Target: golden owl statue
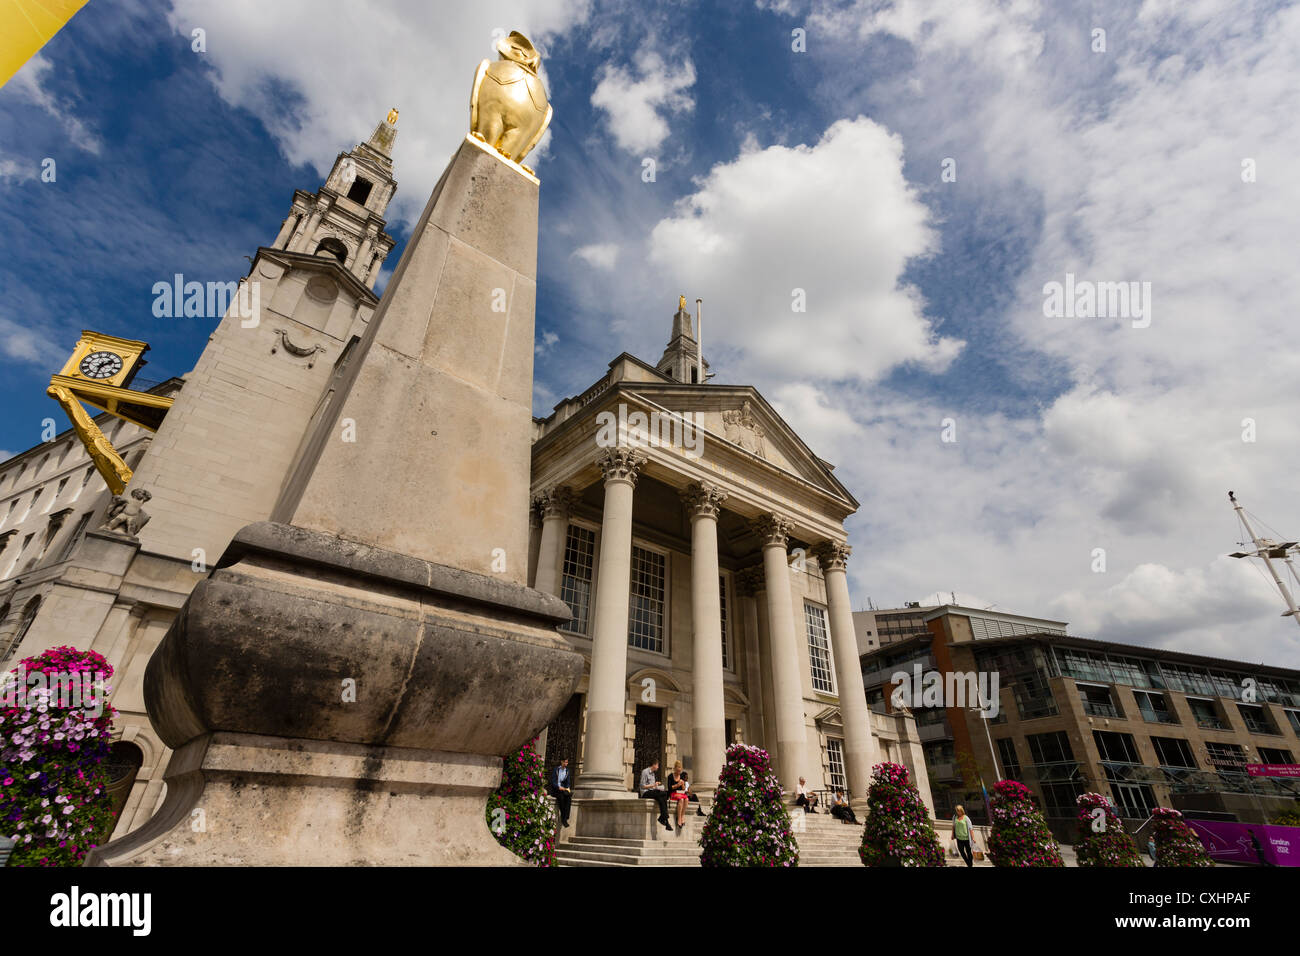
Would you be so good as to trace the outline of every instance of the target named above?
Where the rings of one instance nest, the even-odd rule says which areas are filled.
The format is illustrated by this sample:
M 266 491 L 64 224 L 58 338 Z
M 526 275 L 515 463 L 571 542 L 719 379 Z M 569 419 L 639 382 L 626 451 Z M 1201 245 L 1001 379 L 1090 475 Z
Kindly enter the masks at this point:
M 541 56 L 525 36 L 515 30 L 496 44 L 501 58 L 495 62 L 484 59 L 476 71 L 471 98 L 471 135 L 491 146 L 508 159 L 520 164 L 528 172 L 533 172 L 521 161 L 537 144 L 550 122 L 552 111 L 545 89 L 537 73 Z

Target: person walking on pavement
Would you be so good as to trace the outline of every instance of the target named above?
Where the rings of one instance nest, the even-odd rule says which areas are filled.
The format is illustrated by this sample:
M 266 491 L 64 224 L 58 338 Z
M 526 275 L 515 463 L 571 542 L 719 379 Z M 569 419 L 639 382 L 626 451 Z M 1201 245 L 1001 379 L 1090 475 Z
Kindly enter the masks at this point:
M 953 821 L 953 834 L 957 844 L 959 852 L 967 867 L 973 867 L 973 856 L 971 844 L 973 830 L 971 823 L 964 810 L 963 806 L 959 805 L 955 808 L 955 815 Z

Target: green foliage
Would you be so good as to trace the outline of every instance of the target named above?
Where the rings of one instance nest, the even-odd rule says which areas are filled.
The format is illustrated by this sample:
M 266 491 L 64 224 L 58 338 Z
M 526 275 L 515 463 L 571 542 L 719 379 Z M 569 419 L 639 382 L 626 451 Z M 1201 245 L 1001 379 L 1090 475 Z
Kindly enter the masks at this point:
M 1174 809 L 1159 807 L 1152 811 L 1155 844 L 1156 848 L 1155 865 L 1159 867 L 1210 867 L 1214 864 L 1204 846 L 1193 830 L 1182 819 L 1182 814 Z
M 1101 794 L 1092 792 L 1079 795 L 1077 799 L 1077 831 L 1075 850 L 1077 862 L 1080 867 L 1144 867 L 1136 842 L 1123 828 L 1123 824 L 1108 798 Z
M 114 670 L 100 654 L 63 645 L 26 659 L 0 680 L 0 832 L 16 842 L 8 866 L 79 867 L 89 851 L 107 839 L 116 823 L 107 790 L 106 762 L 116 710 L 106 703 L 112 689 L 106 685 Z
M 1300 805 L 1284 811 L 1275 816 L 1272 821 L 1273 825 L 1300 827 Z
M 944 853 L 928 811 L 916 787 L 910 780 L 908 770 L 899 764 L 884 762 L 873 766 L 871 783 L 868 793 L 868 809 L 859 856 L 864 865 L 871 867 L 880 866 L 945 866 Z
M 486 810 L 487 822 L 498 842 L 526 861 L 538 866 L 555 866 L 554 840 L 559 818 L 547 795 L 544 763 L 535 750 L 536 737 L 514 753 L 503 758 L 503 773 L 501 785 L 488 798 Z
M 988 856 L 995 867 L 1064 867 L 1059 848 L 1036 805 L 1032 791 L 1019 782 L 1003 779 L 995 784 L 990 801 L 991 831 L 988 842 Z
M 770 756 L 760 748 L 737 744 L 727 748 L 727 764 L 722 768 L 711 814 L 705 824 L 699 842 L 702 849 L 700 860 L 703 867 L 792 867 L 798 865 L 798 848 L 792 832 L 789 814 L 781 801 L 782 790 L 770 767 Z

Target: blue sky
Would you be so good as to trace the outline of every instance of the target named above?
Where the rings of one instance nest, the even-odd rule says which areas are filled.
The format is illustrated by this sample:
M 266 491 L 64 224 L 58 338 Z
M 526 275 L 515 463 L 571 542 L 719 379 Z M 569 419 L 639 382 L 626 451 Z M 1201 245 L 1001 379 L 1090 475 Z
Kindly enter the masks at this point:
M 1291 478 L 1300 459 L 1292 393 L 1300 359 L 1289 324 L 1300 303 L 1292 249 L 1300 192 L 1293 170 L 1300 18 L 1294 5 L 1211 2 L 1045 4 L 1022 0 L 668 2 L 339 3 L 92 0 L 0 94 L 0 349 L 8 369 L 0 448 L 13 453 L 38 442 L 42 419 L 58 413 L 42 388 L 83 327 L 150 341 L 149 379 L 185 374 L 203 347 L 211 321 L 152 317 L 152 285 L 179 272 L 200 282 L 241 277 L 254 250 L 274 237 L 295 188 L 316 189 L 337 152 L 365 138 L 391 105 L 401 109 L 389 230 L 400 242 L 466 127 L 468 84 L 496 29 L 524 29 L 541 48 L 556 120 L 534 163 L 542 180 L 535 412 L 583 389 L 624 349 L 654 362 L 666 343 L 677 295 L 703 296 L 717 380 L 758 386 L 864 503 L 849 524 L 854 601 L 887 606 L 952 591 L 974 604 L 1070 620 L 1074 633 L 1300 666 L 1294 627 L 1255 570 L 1224 557 L 1238 539 L 1225 490 L 1293 536 L 1300 531 Z M 1042 286 L 1069 273 L 1098 281 L 1150 281 L 1153 307 L 1149 328 L 1118 318 L 1045 318 Z M 808 311 L 791 312 L 792 290 L 805 290 Z M 56 182 L 40 180 L 44 158 L 56 160 Z M 957 442 L 941 441 L 943 420 L 955 421 Z M 206 51 L 190 49 L 195 27 L 205 30 Z M 1242 441 L 1244 419 L 1257 423 L 1257 440 Z M 941 179 L 945 159 L 956 161 L 956 182 Z

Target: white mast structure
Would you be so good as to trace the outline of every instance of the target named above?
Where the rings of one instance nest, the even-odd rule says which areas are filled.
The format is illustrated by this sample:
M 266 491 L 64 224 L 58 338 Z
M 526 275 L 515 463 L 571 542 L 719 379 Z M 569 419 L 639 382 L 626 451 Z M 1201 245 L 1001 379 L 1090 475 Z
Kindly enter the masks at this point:
M 1278 589 L 1287 607 L 1281 616 L 1291 616 L 1300 626 L 1300 611 L 1285 581 L 1273 564 L 1273 560 L 1281 560 L 1286 564 L 1292 578 L 1300 584 L 1300 578 L 1290 557 L 1291 553 L 1297 549 L 1297 542 L 1279 542 L 1258 536 L 1233 492 L 1229 490 L 1228 495 L 1238 518 L 1255 547 L 1255 551 L 1247 552 L 1241 551 L 1232 553 L 1230 557 L 1237 558 L 1258 557 L 1262 560 Z
M 704 367 L 703 352 L 702 311 L 702 299 L 697 297 L 696 302 L 697 310 L 696 314 L 697 338 L 697 377 L 699 384 L 706 384 Z

